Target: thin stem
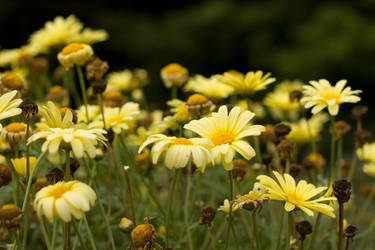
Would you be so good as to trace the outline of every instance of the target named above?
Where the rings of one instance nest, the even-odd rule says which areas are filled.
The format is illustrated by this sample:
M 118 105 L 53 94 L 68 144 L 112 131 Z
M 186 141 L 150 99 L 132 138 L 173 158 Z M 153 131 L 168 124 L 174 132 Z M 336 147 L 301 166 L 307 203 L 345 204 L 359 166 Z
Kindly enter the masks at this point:
M 65 165 L 66 163 L 65 168 L 65 175 L 64 179 L 65 181 L 69 181 L 71 177 L 70 170 L 70 149 L 66 149 L 66 154 Z
M 176 184 L 177 176 L 179 172 L 178 169 L 174 169 L 174 174 L 172 178 L 172 184 L 171 184 L 168 196 L 168 203 L 166 219 L 166 248 L 168 248 L 169 244 L 169 235 L 170 229 L 169 231 L 170 216 L 173 200 L 173 195 L 175 188 Z
M 136 225 L 136 216 L 134 203 L 133 192 L 131 182 L 128 171 L 127 169 L 124 169 L 127 185 L 129 194 L 129 198 L 131 205 L 132 215 L 134 224 Z
M 313 228 L 312 236 L 311 237 L 309 247 L 308 249 L 311 250 L 313 249 L 315 241 L 316 241 L 317 232 L 320 230 L 318 229 L 320 224 L 322 214 L 320 213 L 318 213 L 317 218 L 315 224 Z
M 281 243 L 282 232 L 284 227 L 284 219 L 285 211 L 284 213 L 282 206 L 281 209 L 281 214 L 280 225 L 278 235 L 277 243 L 276 248 L 277 250 L 280 249 Z
M 257 211 L 253 211 L 252 213 L 253 227 L 253 242 L 255 238 L 255 249 L 258 250 L 261 248 L 261 247 L 257 231 L 256 213 L 256 212 Z
M 330 133 L 331 131 L 331 149 L 330 162 L 330 166 L 328 180 L 328 185 L 330 186 L 332 183 L 334 179 L 334 174 L 335 156 L 335 131 L 334 126 L 335 122 L 335 118 L 334 116 L 330 116 L 331 120 Z
M 225 245 L 224 249 L 226 250 L 228 248 L 230 237 L 231 226 L 232 218 L 232 202 L 230 202 L 230 205 L 228 219 L 228 226 L 226 236 Z M 232 171 L 228 171 L 229 185 L 230 197 L 230 201 L 234 200 L 233 199 L 233 178 Z
M 51 249 L 55 249 L 55 245 L 58 228 L 58 220 L 55 220 L 53 227 L 53 231 L 51 245 Z
M 339 202 L 339 227 L 338 244 L 338 250 L 340 250 L 342 249 L 343 241 L 343 230 L 344 214 L 344 207 L 343 203 Z
M 340 138 L 337 143 L 337 176 L 340 180 L 342 177 L 342 170 L 343 154 L 343 138 Z
M 178 98 L 178 87 L 173 85 L 171 89 L 171 100 Z
M 88 104 L 87 98 L 85 85 L 84 80 L 84 79 L 82 71 L 81 66 L 77 65 L 76 64 L 76 69 L 79 80 L 80 87 L 83 100 L 85 108 L 86 115 L 87 121 L 87 122 L 89 121 Z
M 304 248 L 304 239 L 301 239 L 300 242 L 300 250 L 303 250 Z
M 81 247 L 86 250 L 87 250 L 86 244 L 85 243 L 82 237 L 79 229 L 75 220 L 73 218 L 72 222 L 73 228 L 80 242 Z
M 27 205 L 26 205 L 24 213 L 25 218 L 24 223 L 23 241 L 22 245 L 22 249 L 26 249 L 26 246 L 27 242 L 29 218 L 28 211 L 29 206 Z M 30 176 L 30 167 L 29 151 L 29 146 L 30 145 L 26 144 L 26 183 L 28 183 Z M 30 121 L 28 120 L 27 119 L 26 136 L 25 140 L 27 141 L 29 134 Z M 28 201 L 25 202 L 28 203 Z
M 83 218 L 85 226 L 89 239 L 91 246 L 92 249 L 95 250 L 97 249 L 95 243 L 93 236 L 91 231 L 87 220 L 87 219 L 85 214 Z
M 215 250 L 216 250 L 216 238 L 214 233 L 212 229 L 212 225 L 207 225 L 209 230 L 211 241 L 212 249 Z
M 192 245 L 192 241 L 190 229 L 189 224 L 189 206 L 190 202 L 189 200 L 191 185 L 191 160 L 190 160 L 187 167 L 187 183 L 185 196 L 184 213 L 184 218 L 185 228 L 187 233 L 187 237 L 189 248 L 190 249 L 192 250 L 193 249 Z
M 346 243 L 345 250 L 349 250 L 350 243 L 351 239 L 348 237 L 347 236 Z
M 291 236 L 292 220 L 292 216 L 291 212 L 288 212 L 288 222 L 287 231 L 286 244 L 286 248 L 284 249 L 289 250 L 290 250 L 290 240 Z
M 50 239 L 47 232 L 43 218 L 40 216 L 38 216 L 40 223 L 41 228 L 43 236 L 45 240 L 46 246 L 47 244 L 47 249 L 51 249 Z

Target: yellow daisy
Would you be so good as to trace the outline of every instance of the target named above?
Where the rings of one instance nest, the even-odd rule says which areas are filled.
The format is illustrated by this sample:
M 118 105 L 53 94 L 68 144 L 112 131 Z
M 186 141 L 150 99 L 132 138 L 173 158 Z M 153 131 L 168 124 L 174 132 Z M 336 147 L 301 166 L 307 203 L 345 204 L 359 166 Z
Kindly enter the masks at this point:
M 165 157 L 164 163 L 167 168 L 184 168 L 188 164 L 190 157 L 192 157 L 192 161 L 199 170 L 203 172 L 208 164 L 213 164 L 213 160 L 211 155 L 208 149 L 210 144 L 210 143 L 207 139 L 197 138 L 183 138 L 169 137 L 162 134 L 157 134 L 149 137 L 139 148 L 138 153 L 142 152 L 145 147 L 151 144 L 154 144 L 151 151 L 152 159 L 153 163 L 156 164 L 160 156 L 164 151 L 166 152 Z
M 104 41 L 108 39 L 108 32 L 102 29 L 98 30 L 94 30 L 90 28 L 84 28 L 82 32 L 72 37 L 72 41 L 79 43 L 92 44 L 98 42 Z
M 265 89 L 269 84 L 273 83 L 276 79 L 272 77 L 270 77 L 270 73 L 263 75 L 263 71 L 258 70 L 257 72 L 251 71 L 245 75 L 239 72 L 235 71 L 230 71 L 226 72 L 221 75 L 216 76 L 220 82 L 232 87 L 237 94 L 244 95 L 252 95 L 256 92 Z
M 90 45 L 82 43 L 71 43 L 66 46 L 63 49 L 58 55 L 58 59 L 61 64 L 66 68 L 69 68 L 75 65 L 77 65 L 81 66 L 88 62 L 94 54 L 93 50 Z
M 313 114 L 317 114 L 322 110 L 327 107 L 330 115 L 335 116 L 338 114 L 340 104 L 345 103 L 355 103 L 360 101 L 360 97 L 356 96 L 363 91 L 359 90 L 351 90 L 351 87 L 345 87 L 347 80 L 342 80 L 338 81 L 334 87 L 325 79 L 321 79 L 318 81 L 311 81 L 309 82 L 312 86 L 307 85 L 303 86 L 304 90 L 303 92 L 304 96 L 300 101 L 305 104 L 305 108 L 309 108 L 314 107 L 311 111 Z
M 11 159 L 11 162 L 13 166 L 18 174 L 24 177 L 27 175 L 27 161 L 26 157 L 21 157 L 23 158 L 17 158 Z M 31 171 L 33 168 L 36 162 L 37 158 L 32 156 L 30 157 L 29 158 L 29 173 L 31 173 Z
M 229 214 L 230 210 L 230 203 L 228 199 L 225 199 L 223 205 L 222 205 L 217 209 L 224 212 L 228 214 Z M 232 213 L 236 211 L 238 208 L 238 204 L 237 206 L 234 202 L 234 204 L 232 204 Z
M 74 126 L 73 121 L 72 123 L 73 117 L 72 112 L 66 112 L 66 113 L 63 118 L 59 109 L 53 102 L 49 101 L 46 106 L 39 107 L 39 112 L 42 116 L 42 118 L 40 122 L 36 124 L 38 130 L 45 130 L 49 128 L 70 128 Z
M 210 98 L 226 98 L 233 92 L 233 88 L 232 87 L 222 83 L 217 79 L 217 77 L 212 76 L 209 78 L 207 78 L 201 75 L 196 75 L 190 79 L 184 88 L 185 91 L 191 91 L 202 94 L 207 97 Z
M 221 162 L 226 170 L 232 170 L 233 166 L 232 161 L 236 152 L 240 153 L 245 159 L 250 160 L 256 154 L 254 149 L 249 144 L 249 143 L 241 139 L 248 136 L 258 136 L 265 130 L 264 126 L 258 125 L 250 125 L 249 121 L 256 115 L 248 110 L 243 111 L 240 107 L 233 107 L 229 114 L 226 106 L 221 106 L 218 112 L 213 112 L 211 117 L 206 117 L 199 120 L 194 120 L 185 125 L 184 128 L 192 131 L 205 138 L 209 139 L 212 144 L 211 152 L 214 158 L 217 162 Z
M 53 185 L 46 186 L 39 191 L 36 195 L 34 203 L 34 208 L 40 216 L 44 215 L 51 223 L 57 219 L 60 219 L 65 222 L 70 222 L 73 217 L 77 219 L 82 219 L 85 212 L 89 211 L 94 204 L 97 197 L 94 191 L 87 184 L 77 181 L 70 181 L 68 182 L 59 182 Z
M 14 99 L 14 98 L 17 94 L 17 90 L 15 90 L 4 94 L 0 96 L 0 121 L 7 118 L 18 115 L 23 111 L 18 107 L 22 102 L 22 100 L 17 98 L 18 99 Z M 0 129 L 2 129 L 2 125 L 0 123 Z
M 266 175 L 261 175 L 256 178 L 263 187 L 267 189 L 270 200 L 276 200 L 285 201 L 284 209 L 288 212 L 294 210 L 296 206 L 310 216 L 314 215 L 312 210 L 315 210 L 331 217 L 335 219 L 334 208 L 326 204 L 326 202 L 336 200 L 336 198 L 332 197 L 325 197 L 323 196 L 316 199 L 312 200 L 311 199 L 323 191 L 327 189 L 327 187 L 320 187 L 316 188 L 313 184 L 309 184 L 304 180 L 299 181 L 297 185 L 293 177 L 288 174 L 284 174 L 284 176 L 275 171 L 272 171 L 278 182 Z
M 375 162 L 375 143 L 366 143 L 366 144 L 361 147 L 362 148 L 357 149 L 356 153 L 359 159 L 367 161 L 370 161 Z

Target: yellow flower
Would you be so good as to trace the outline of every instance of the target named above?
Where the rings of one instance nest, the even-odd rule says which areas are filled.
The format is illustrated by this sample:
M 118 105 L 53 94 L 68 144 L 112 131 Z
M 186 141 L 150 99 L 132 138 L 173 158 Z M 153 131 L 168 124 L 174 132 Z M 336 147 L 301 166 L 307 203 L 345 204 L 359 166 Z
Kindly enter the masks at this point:
M 363 168 L 363 172 L 373 177 L 375 177 L 375 164 L 374 162 L 371 162 L 364 164 Z
M 275 171 L 273 171 L 278 183 L 273 179 L 265 175 L 261 175 L 256 178 L 262 186 L 268 190 L 268 195 L 271 200 L 276 200 L 285 201 L 284 209 L 288 212 L 293 210 L 297 207 L 310 216 L 313 216 L 313 210 L 320 212 L 329 216 L 335 219 L 334 209 L 330 206 L 324 203 L 328 201 L 337 200 L 333 197 L 322 197 L 312 200 L 311 199 L 323 191 L 327 189 L 327 187 L 320 187 L 316 188 L 313 184 L 309 184 L 304 180 L 299 181 L 297 185 L 293 177 L 288 174 L 284 174 L 284 176 Z
M 239 72 L 235 71 L 230 71 L 226 72 L 221 75 L 216 76 L 220 82 L 232 87 L 237 94 L 244 95 L 252 95 L 256 92 L 265 89 L 269 84 L 273 83 L 276 79 L 272 77 L 270 77 L 270 73 L 263 75 L 263 71 L 258 70 L 257 72 L 251 71 L 245 75 Z
M 190 79 L 184 88 L 185 91 L 193 91 L 197 93 L 203 94 L 205 96 L 209 98 L 226 98 L 233 92 L 233 88 L 227 85 L 220 82 L 217 78 L 217 77 L 212 76 L 209 78 L 207 78 L 201 75 L 196 75 Z
M 208 164 L 212 163 L 213 165 L 213 160 L 208 148 L 210 144 L 208 140 L 200 138 L 183 138 L 169 137 L 162 134 L 157 134 L 149 137 L 140 147 L 138 153 L 142 152 L 144 148 L 150 144 L 154 144 L 151 151 L 153 164 L 157 163 L 160 156 L 164 151 L 166 152 L 165 157 L 164 163 L 167 168 L 182 168 L 186 167 L 189 161 L 190 157 L 192 157 L 192 161 L 199 170 L 203 172 Z
M 77 181 L 70 181 L 68 182 L 59 182 L 53 185 L 50 185 L 41 189 L 36 195 L 34 203 L 34 208 L 40 216 L 44 215 L 51 223 L 57 219 L 60 219 L 65 222 L 70 222 L 73 217 L 81 220 L 85 212 L 89 211 L 94 204 L 96 199 L 96 194 L 87 184 Z
M 74 36 L 73 36 L 72 40 L 77 43 L 93 44 L 94 43 L 104 41 L 108 39 L 108 33 L 104 30 L 103 29 L 97 30 L 93 30 L 89 28 L 85 28 L 82 32 Z
M 35 44 L 29 44 L 23 46 L 19 48 L 9 49 L 4 49 L 0 51 L 0 67 L 5 67 L 11 64 L 12 65 L 17 64 L 18 60 L 26 56 L 34 56 L 42 52 L 41 48 Z
M 0 97 L 0 121 L 7 118 L 18 115 L 23 111 L 18 107 L 22 102 L 22 100 L 17 98 L 18 99 L 13 99 L 17 94 L 16 90 L 6 93 L 1 96 Z M 2 129 L 2 125 L 0 123 L 0 129 Z
M 63 49 L 58 55 L 58 59 L 59 61 L 65 68 L 69 68 L 75 65 L 77 65 L 81 66 L 88 62 L 93 55 L 93 51 L 90 45 L 85 44 L 81 43 L 71 43 L 66 46 Z
M 234 203 L 238 208 L 242 208 L 245 205 L 250 203 L 254 204 L 254 208 L 255 207 L 259 204 L 262 204 L 263 200 L 269 199 L 267 192 L 268 191 L 260 186 L 262 185 L 256 184 L 251 191 L 247 194 L 242 196 L 238 196 Z
M 114 91 L 123 91 L 128 92 L 144 86 L 144 85 L 148 83 L 148 74 L 146 70 L 142 69 L 136 69 L 133 71 L 127 69 L 122 71 L 111 72 L 107 77 L 107 87 L 105 91 L 106 93 Z
M 261 102 L 254 102 L 249 105 L 249 103 L 247 99 L 241 99 L 243 100 L 239 100 L 236 104 L 236 106 L 238 106 L 245 110 L 249 110 L 253 112 L 254 112 L 256 117 L 261 119 L 265 117 L 266 116 L 266 112 L 265 108 L 262 104 Z
M 255 114 L 247 110 L 243 111 L 240 107 L 234 107 L 229 114 L 226 106 L 221 106 L 218 112 L 213 112 L 211 117 L 206 117 L 199 120 L 194 120 L 185 125 L 184 128 L 192 131 L 205 138 L 209 139 L 212 144 L 211 152 L 214 158 L 217 162 L 221 162 L 226 170 L 232 170 L 233 166 L 232 161 L 236 152 L 240 153 L 245 159 L 250 160 L 256 154 L 253 148 L 245 141 L 240 139 L 249 136 L 258 136 L 266 129 L 260 125 L 255 125 L 251 126 L 249 123 Z
M 268 107 L 270 111 L 273 118 L 279 120 L 284 120 L 288 118 L 292 120 L 296 119 L 298 115 L 298 111 L 299 105 L 297 100 L 290 102 L 290 93 L 295 90 L 302 90 L 302 83 L 299 81 L 283 81 L 275 87 L 273 92 L 267 94 L 263 100 L 264 105 Z
M 222 211 L 228 214 L 229 214 L 230 210 L 230 203 L 228 199 L 225 199 L 224 202 L 224 204 L 219 207 L 218 210 Z M 232 212 L 236 211 L 238 208 L 239 207 L 235 204 L 232 204 Z
M 162 68 L 160 74 L 162 79 L 164 83 L 167 88 L 171 88 L 173 86 L 179 87 L 183 85 L 188 78 L 189 74 L 188 70 L 183 66 L 177 63 L 170 63 Z
M 114 133 L 118 134 L 131 128 L 132 124 L 138 117 L 140 113 L 139 104 L 131 102 L 124 104 L 121 108 L 117 107 L 105 107 L 104 109 L 106 129 L 112 129 Z M 103 128 L 102 114 L 97 116 L 97 121 L 93 122 L 90 126 Z
M 328 117 L 326 113 L 321 113 L 311 117 L 307 122 L 304 118 L 294 123 L 288 123 L 288 124 L 291 128 L 291 132 L 285 137 L 292 142 L 299 144 L 302 144 L 310 142 L 313 140 L 315 141 L 319 139 L 319 136 L 322 129 L 323 129 L 324 123 L 328 121 Z
M 88 109 L 89 121 L 87 121 L 86 113 L 84 104 L 82 107 L 81 105 L 77 111 L 76 109 L 77 115 L 77 119 L 78 123 L 84 122 L 82 123 L 88 123 L 94 121 L 99 117 L 97 116 L 101 116 L 100 110 L 99 106 L 95 105 L 88 105 L 87 107 Z
M 12 164 L 18 174 L 25 177 L 27 174 L 27 161 L 26 157 L 21 157 L 23 158 L 17 158 L 11 159 Z M 36 162 L 37 158 L 32 156 L 30 157 L 29 158 L 29 173 L 31 173 L 31 171 L 33 168 Z
M 366 143 L 366 144 L 361 147 L 362 148 L 357 149 L 356 153 L 359 159 L 367 161 L 370 161 L 375 162 L 375 143 Z
M 66 113 L 63 118 L 59 109 L 53 102 L 49 101 L 46 106 L 42 106 L 42 107 L 38 109 L 43 118 L 40 123 L 37 124 L 38 130 L 45 130 L 49 128 L 70 128 L 74 125 L 72 121 L 73 117 L 72 112 L 66 112 Z
M 321 79 L 318 81 L 311 81 L 309 82 L 312 86 L 307 85 L 303 86 L 304 90 L 303 92 L 304 96 L 300 101 L 305 104 L 305 108 L 309 108 L 313 107 L 311 113 L 316 114 L 322 110 L 327 107 L 330 115 L 335 116 L 338 114 L 340 104 L 345 103 L 355 103 L 361 100 L 357 95 L 363 91 L 359 90 L 351 90 L 351 87 L 345 87 L 347 80 L 342 80 L 338 81 L 334 87 L 325 79 Z

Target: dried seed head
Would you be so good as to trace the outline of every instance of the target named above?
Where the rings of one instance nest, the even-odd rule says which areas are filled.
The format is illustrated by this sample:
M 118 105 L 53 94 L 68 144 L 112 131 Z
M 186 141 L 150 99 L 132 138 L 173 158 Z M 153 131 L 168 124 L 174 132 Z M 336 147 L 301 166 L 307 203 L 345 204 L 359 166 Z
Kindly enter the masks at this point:
M 298 101 L 302 98 L 303 94 L 302 91 L 298 90 L 292 90 L 294 91 L 290 92 L 289 96 L 290 102 Z
M 113 144 L 112 143 L 115 137 L 115 134 L 112 129 L 109 129 L 105 135 L 106 138 L 109 144 Z
M 292 153 L 293 153 L 295 145 L 294 143 L 289 141 L 285 139 L 283 139 L 277 146 L 277 148 L 278 154 L 281 160 L 283 160 L 291 157 Z
M 300 165 L 296 163 L 291 163 L 290 168 L 290 172 L 289 172 L 292 177 L 294 178 L 298 177 L 298 176 L 300 173 L 302 168 L 301 165 Z
M 200 215 L 198 223 L 201 225 L 210 225 L 214 218 L 216 214 L 216 210 L 210 206 L 208 205 L 207 205 L 203 207 L 200 213 Z
M 357 105 L 353 107 L 351 111 L 352 116 L 358 121 L 362 120 L 363 116 L 368 112 L 368 107 L 364 105 Z
M 120 222 L 119 227 L 121 231 L 125 233 L 129 233 L 133 230 L 134 226 L 134 225 L 133 221 L 125 217 L 123 217 Z
M 11 182 L 12 178 L 12 174 L 10 168 L 7 166 L 3 164 L 0 164 L 0 188 L 7 185 Z
M 241 159 L 236 159 L 234 160 L 233 161 L 233 169 L 232 171 L 233 177 L 237 182 L 241 182 L 246 174 L 247 170 L 246 169 L 246 161 L 245 161 Z
M 28 121 L 32 120 L 37 114 L 38 112 L 38 107 L 36 103 L 32 100 L 30 99 L 26 99 L 20 104 L 19 108 L 20 107 L 22 111 L 22 116 Z
M 86 77 L 89 81 L 102 79 L 104 74 L 108 71 L 109 67 L 108 63 L 106 61 L 102 61 L 99 57 L 95 57 L 91 59 L 91 60 L 86 66 Z
M 48 186 L 49 184 L 47 180 L 47 178 L 39 178 L 33 183 L 32 187 L 33 186 L 35 192 L 37 192 L 43 188 L 44 187 Z
M 22 221 L 23 214 L 20 208 L 13 204 L 5 204 L 0 210 L 0 227 L 2 226 L 6 226 L 8 229 L 13 228 L 18 228 Z
M 102 94 L 105 90 L 107 86 L 107 80 L 105 79 L 95 79 L 97 80 L 93 80 L 89 83 L 91 83 L 91 86 L 93 90 L 93 92 L 95 95 L 100 94 Z
M 338 180 L 334 182 L 333 187 L 333 193 L 334 195 L 337 199 L 339 203 L 345 203 L 348 201 L 349 201 L 351 193 L 351 184 L 349 181 L 345 180 Z
M 343 136 L 349 132 L 351 128 L 351 126 L 349 124 L 342 120 L 340 120 L 336 122 L 334 128 L 335 132 L 335 136 L 337 140 L 343 138 Z
M 272 124 L 266 124 L 265 127 L 266 130 L 260 136 L 261 140 L 266 143 L 269 142 L 277 142 L 275 134 L 274 127 Z
M 283 124 L 279 124 L 274 127 L 275 143 L 278 144 L 283 140 L 285 139 L 285 136 L 289 134 L 291 130 L 291 127 L 289 125 Z
M 269 166 L 269 164 L 271 164 L 273 159 L 273 155 L 268 153 L 263 153 L 262 156 L 262 163 L 267 166 Z
M 131 233 L 131 237 L 136 248 L 139 248 L 149 250 L 153 249 L 154 243 L 156 239 L 156 235 L 154 226 L 151 224 L 140 224 L 133 229 Z
M 46 175 L 47 182 L 49 185 L 52 184 L 56 184 L 56 183 L 61 181 L 64 180 L 64 173 L 61 169 L 57 168 L 53 168 L 53 169 L 49 171 Z
M 355 135 L 356 139 L 356 140 L 361 147 L 365 144 L 371 140 L 372 136 L 372 132 L 368 130 L 362 129 L 358 131 L 357 131 Z
M 356 226 L 352 225 L 348 225 L 344 230 L 344 235 L 349 238 L 351 238 L 355 237 L 356 233 L 358 232 L 358 228 Z
M 305 236 L 312 233 L 312 227 L 311 223 L 305 220 L 297 223 L 296 224 L 296 230 L 300 235 L 302 240 L 305 239 Z

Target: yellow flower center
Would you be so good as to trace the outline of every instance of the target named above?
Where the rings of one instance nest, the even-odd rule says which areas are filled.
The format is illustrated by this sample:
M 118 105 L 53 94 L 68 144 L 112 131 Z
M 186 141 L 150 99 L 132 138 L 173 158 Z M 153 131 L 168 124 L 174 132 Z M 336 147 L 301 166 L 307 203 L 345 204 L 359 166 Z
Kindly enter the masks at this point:
M 56 199 L 60 198 L 63 194 L 69 191 L 70 191 L 70 186 L 64 185 L 59 185 L 55 187 L 51 190 L 50 191 L 48 196 L 53 197 Z
M 105 101 L 109 101 L 120 102 L 123 100 L 123 96 L 120 92 L 116 91 L 112 91 L 105 95 Z
M 76 43 L 72 43 L 64 47 L 61 53 L 64 55 L 68 55 L 78 51 L 84 48 L 84 45 L 82 44 Z
M 208 100 L 205 96 L 198 94 L 194 94 L 190 96 L 186 102 L 186 104 L 191 105 L 195 105 L 204 104 L 208 102 Z
M 122 122 L 123 116 L 121 115 L 116 115 L 106 118 L 107 122 L 105 123 L 110 126 L 113 125 L 111 126 L 118 124 Z
M 244 75 L 240 72 L 235 70 L 230 70 L 226 72 L 235 77 Z
M 62 92 L 63 91 L 65 90 L 60 86 L 56 85 L 58 86 L 54 86 L 50 89 L 49 93 L 52 94 L 58 94 Z
M 222 132 L 220 133 L 216 133 L 211 139 L 212 142 L 217 146 L 217 145 L 228 144 L 232 143 L 234 139 L 234 135 L 231 133 L 226 132 Z
M 340 97 L 340 93 L 331 92 L 327 92 L 322 94 L 322 98 L 326 100 L 330 100 L 334 99 L 338 100 Z
M 192 142 L 189 140 L 185 138 L 175 138 L 171 139 L 175 144 L 184 145 L 192 145 Z
M 294 203 L 296 201 L 304 201 L 303 197 L 302 197 L 297 193 L 287 193 L 288 197 L 288 201 L 292 203 Z
M 7 205 L 3 205 L 3 206 L 0 210 L 0 220 L 4 219 L 7 220 L 11 219 L 17 216 L 21 213 L 22 213 L 20 208 L 13 204 L 5 204 Z
M 9 133 L 10 132 L 16 133 L 25 131 L 26 129 L 26 125 L 22 123 L 12 123 L 8 125 L 7 124 L 6 129 Z
M 179 64 L 175 63 L 172 63 L 168 65 L 163 68 L 162 71 L 167 74 L 177 74 L 184 73 L 186 71 L 185 67 L 184 67 Z
M 7 204 L 3 206 L 1 210 L 11 210 L 18 209 L 18 207 L 16 205 L 12 204 Z
M 324 160 L 322 156 L 322 155 L 314 153 L 312 153 L 308 155 L 308 158 L 311 162 L 318 163 L 322 162 Z
M 22 79 L 16 74 L 9 72 L 5 74 L 1 79 L 2 84 L 6 87 L 13 90 L 20 90 L 24 88 L 24 84 Z

